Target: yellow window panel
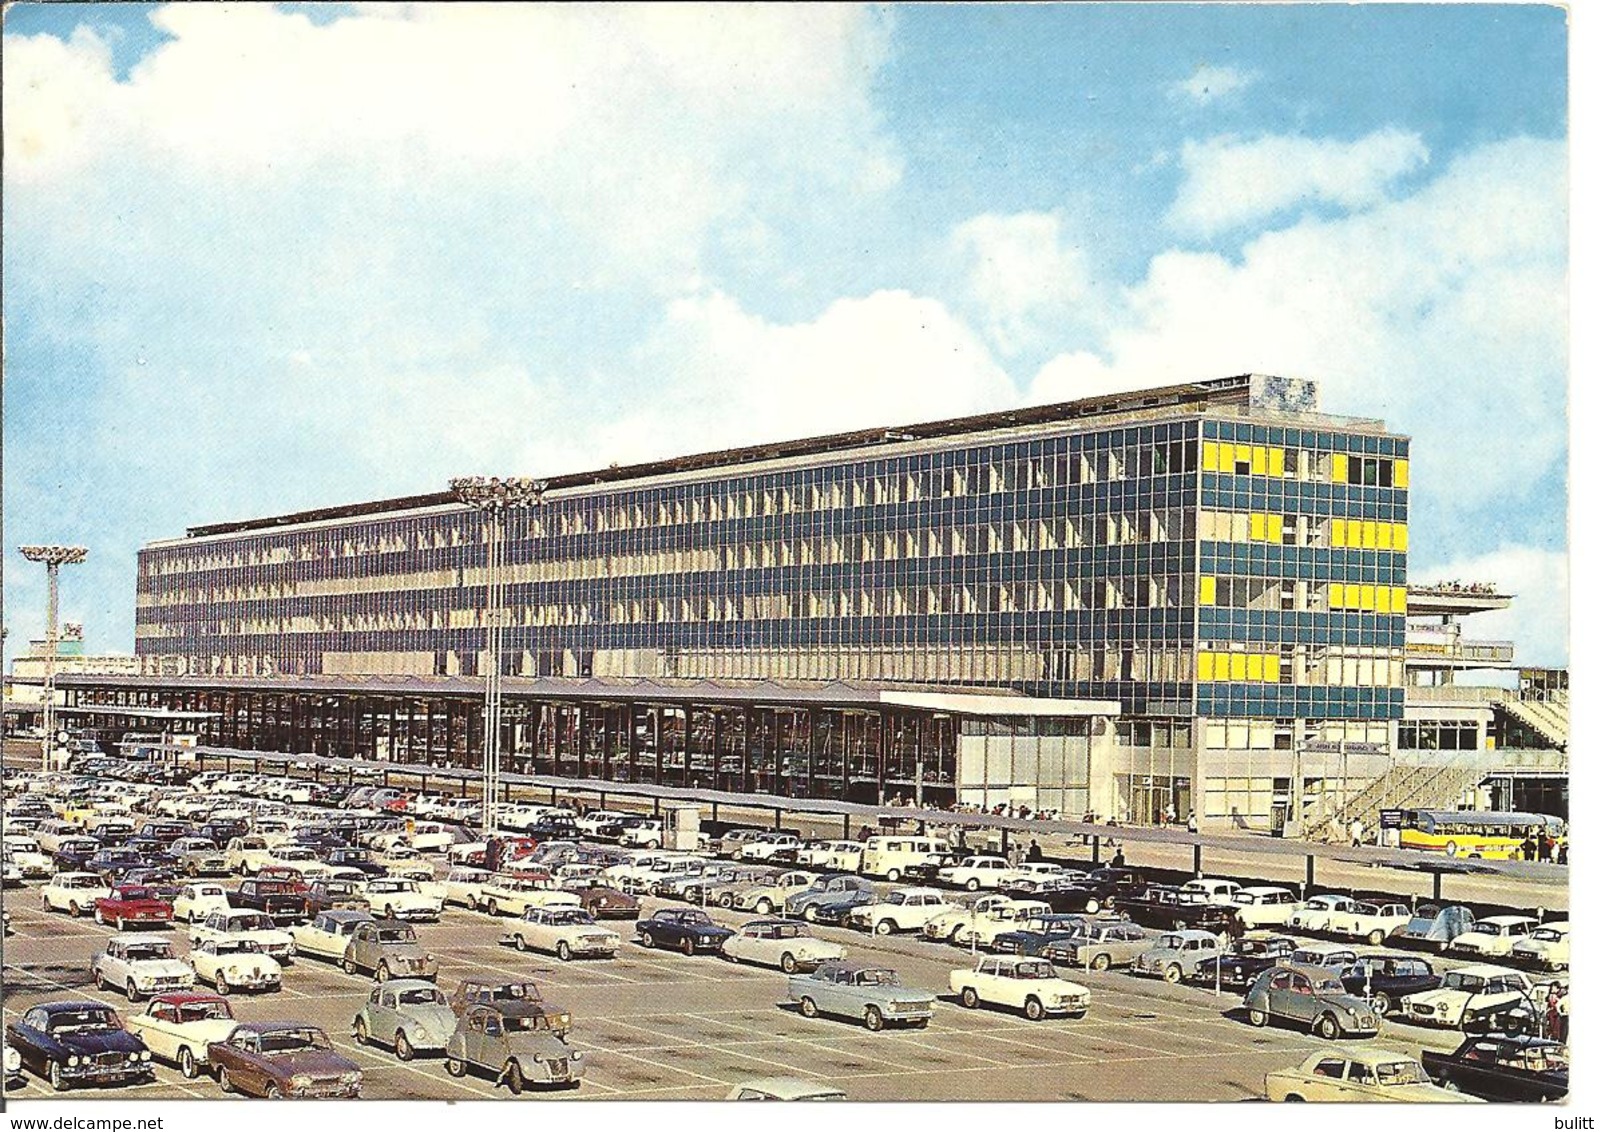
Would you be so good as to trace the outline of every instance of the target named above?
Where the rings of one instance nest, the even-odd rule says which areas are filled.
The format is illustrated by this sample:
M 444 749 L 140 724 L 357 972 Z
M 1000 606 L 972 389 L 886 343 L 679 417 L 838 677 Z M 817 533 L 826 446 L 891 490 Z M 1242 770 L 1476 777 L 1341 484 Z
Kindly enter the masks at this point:
M 1251 460 L 1251 470 L 1254 475 L 1265 475 L 1268 470 L 1268 456 L 1267 449 L 1263 446 L 1253 446 Z
M 1248 680 L 1262 683 L 1264 675 L 1264 655 L 1256 653 L 1247 655 L 1246 666 L 1246 675 Z
M 1360 589 L 1359 608 L 1364 611 L 1371 611 L 1375 609 L 1375 587 L 1369 584 L 1361 584 Z
M 1331 470 L 1331 481 L 1335 483 L 1346 483 L 1348 479 L 1348 455 L 1341 453 L 1334 453 L 1332 457 Z
M 1350 609 L 1360 609 L 1360 586 L 1357 584 L 1345 584 L 1343 588 L 1345 596 L 1344 598 L 1346 607 Z
M 1393 550 L 1393 523 L 1376 523 L 1376 544 L 1378 550 Z
M 1395 552 L 1403 553 L 1408 551 L 1408 529 L 1406 524 L 1394 524 L 1394 530 L 1393 539 Z
M 1285 458 L 1286 454 L 1284 448 L 1269 448 L 1268 457 L 1268 475 L 1278 478 L 1285 476 Z
M 1219 467 L 1219 447 L 1215 441 L 1203 441 L 1201 459 L 1202 469 L 1206 471 L 1216 471 Z
M 1392 587 L 1392 613 L 1397 614 L 1403 614 L 1407 612 L 1407 587 Z
M 1335 548 L 1347 547 L 1347 520 L 1334 518 L 1331 522 L 1331 546 Z
M 1344 608 L 1343 584 L 1334 583 L 1329 586 L 1328 608 L 1332 610 L 1338 610 Z
M 1272 543 L 1279 544 L 1283 541 L 1283 516 L 1272 514 L 1267 516 L 1267 540 Z
M 1252 541 L 1266 541 L 1266 515 L 1262 513 L 1251 513 L 1250 518 L 1250 525 L 1249 536 Z
M 1376 522 L 1368 520 L 1362 522 L 1361 547 L 1368 549 L 1376 549 L 1377 542 Z
M 1199 584 L 1198 599 L 1199 605 L 1214 605 L 1216 601 L 1216 576 L 1205 575 L 1200 577 Z
M 1393 464 L 1393 485 L 1397 488 L 1407 488 L 1409 484 L 1409 459 L 1394 459 Z
M 1246 680 L 1248 655 L 1241 652 L 1232 652 L 1230 656 L 1230 663 L 1229 668 L 1231 681 L 1240 682 Z
M 1197 655 L 1197 677 L 1200 682 L 1210 682 L 1214 681 L 1213 660 L 1213 654 L 1205 650 L 1200 650 Z
M 1279 683 L 1281 675 L 1281 657 L 1276 654 L 1265 654 L 1264 659 L 1264 680 L 1269 683 Z
M 1235 460 L 1239 463 L 1252 463 L 1252 446 L 1244 444 L 1239 444 L 1235 446 Z

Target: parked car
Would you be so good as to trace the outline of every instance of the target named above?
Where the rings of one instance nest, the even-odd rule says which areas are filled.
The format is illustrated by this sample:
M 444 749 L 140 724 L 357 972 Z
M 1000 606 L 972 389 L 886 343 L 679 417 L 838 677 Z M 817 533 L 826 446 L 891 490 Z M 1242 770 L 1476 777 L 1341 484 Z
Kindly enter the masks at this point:
M 1332 934 L 1352 939 L 1362 939 L 1372 946 L 1381 945 L 1387 938 L 1400 934 L 1414 916 L 1407 903 L 1377 900 L 1356 902 L 1351 909 L 1334 915 L 1328 929 Z
M 988 855 L 974 855 L 963 859 L 955 864 L 940 868 L 937 872 L 937 878 L 941 883 L 974 892 L 983 888 L 996 889 L 1011 872 L 1011 865 L 1005 857 Z
M 765 831 L 745 841 L 738 850 L 739 859 L 750 861 L 768 861 L 774 859 L 779 853 L 788 852 L 794 855 L 803 845 L 802 841 L 794 835 L 777 831 Z
M 195 979 L 212 985 L 219 995 L 226 996 L 238 990 L 257 992 L 274 992 L 282 987 L 282 968 L 278 962 L 262 951 L 251 940 L 224 937 L 207 939 L 193 946 L 185 958 L 193 970 Z
M 79 1085 L 109 1086 L 142 1082 L 153 1078 L 150 1052 L 139 1038 L 124 1029 L 115 1011 L 97 1002 L 71 1000 L 42 1003 L 25 1009 L 18 1020 L 6 1026 L 6 1043 L 16 1052 L 23 1067 L 47 1081 L 58 1093 Z
M 286 962 L 293 961 L 295 950 L 295 940 L 289 932 L 280 928 L 262 911 L 230 909 L 210 912 L 200 924 L 191 923 L 187 931 L 191 945 L 198 945 L 209 940 L 245 942 L 277 961 Z
M 1536 928 L 1525 937 L 1516 941 L 1511 947 L 1510 958 L 1514 962 L 1549 970 L 1569 970 L 1570 944 L 1570 926 L 1568 921 L 1550 921 Z
M 777 967 L 788 974 L 811 970 L 824 962 L 843 959 L 844 953 L 841 945 L 812 936 L 805 926 L 794 921 L 757 919 L 743 924 L 734 934 L 727 937 L 722 944 L 722 952 L 729 960 Z
M 1517 941 L 1526 937 L 1540 925 L 1535 917 L 1503 915 L 1489 917 L 1475 921 L 1466 932 L 1451 940 L 1449 948 L 1451 952 L 1488 958 L 1507 957 Z
M 1471 965 L 1445 972 L 1440 987 L 1404 996 L 1400 1003 L 1401 1014 L 1406 1020 L 1423 1025 L 1457 1028 L 1464 1028 L 1467 1021 L 1479 1015 L 1529 1003 L 1534 993 L 1533 983 L 1523 972 L 1492 965 Z
M 1210 985 L 1217 981 L 1217 966 L 1219 983 L 1223 988 L 1246 989 L 1261 972 L 1281 962 L 1289 961 L 1298 946 L 1293 939 L 1283 936 L 1266 937 L 1246 937 L 1236 941 L 1229 950 L 1198 965 L 1196 980 Z
M 847 840 L 811 842 L 796 852 L 796 864 L 811 869 L 835 872 L 857 872 L 862 865 L 863 847 L 862 842 Z
M 505 1084 L 513 1095 L 521 1094 L 529 1084 L 548 1084 L 577 1089 L 584 1074 L 583 1053 L 573 1049 L 554 1032 L 538 1003 L 508 1001 L 499 1003 L 474 1003 L 467 1008 L 446 1046 L 446 1069 L 451 1076 L 463 1077 L 471 1068 L 494 1073 L 498 1084 Z
M 964 1006 L 973 1009 L 984 1003 L 1004 1006 L 1021 1011 L 1029 1020 L 1036 1021 L 1053 1014 L 1062 1014 L 1074 1018 L 1084 1017 L 1090 1008 L 1091 993 L 1085 986 L 1059 977 L 1050 963 L 1044 959 L 1018 956 L 986 956 L 979 959 L 974 968 L 950 971 L 949 986 Z
M 1333 893 L 1313 896 L 1306 900 L 1291 912 L 1286 925 L 1291 931 L 1307 934 L 1321 933 L 1329 930 L 1334 915 L 1351 911 L 1355 903 L 1351 896 Z
M 612 958 L 619 950 L 621 939 L 618 933 L 599 926 L 591 915 L 578 907 L 530 907 L 503 937 L 502 943 L 511 943 L 519 952 L 531 949 L 553 953 L 564 962 L 580 957 Z
M 932 917 L 921 930 L 921 935 L 928 940 L 956 944 L 959 932 L 968 926 L 971 921 L 988 914 L 993 910 L 1013 903 L 1016 898 L 999 893 L 993 893 L 977 897 L 958 896 L 953 907 Z
M 787 915 L 800 915 L 805 919 L 817 921 L 821 905 L 841 906 L 844 902 L 848 902 L 842 909 L 843 916 L 853 907 L 872 902 L 874 898 L 873 884 L 865 878 L 848 874 L 831 874 L 817 878 L 808 888 L 794 892 L 785 898 L 785 910 Z
M 227 877 L 231 872 L 227 855 L 211 839 L 200 837 L 185 837 L 173 842 L 169 851 L 176 855 L 178 868 L 185 875 L 192 878 L 209 877 Z
M 126 1029 L 140 1038 L 156 1058 L 176 1065 L 185 1079 L 194 1079 L 209 1069 L 208 1048 L 211 1042 L 225 1040 L 237 1024 L 227 1000 L 219 996 L 205 993 L 184 992 L 161 994 L 151 999 L 141 1012 L 132 1015 L 125 1020 Z
M 418 1050 L 444 1050 L 457 1025 L 457 1018 L 443 993 L 431 982 L 413 979 L 395 979 L 376 985 L 352 1022 L 353 1038 L 360 1044 L 375 1042 L 390 1047 L 400 1061 L 411 1061 Z
M 1132 971 L 1137 974 L 1160 976 L 1171 983 L 1198 978 L 1203 965 L 1218 958 L 1223 950 L 1219 937 L 1207 931 L 1185 930 L 1162 934 L 1152 941 L 1151 945 L 1132 960 Z
M 956 907 L 942 893 L 934 889 L 920 888 L 899 888 L 893 890 L 880 900 L 852 908 L 845 920 L 848 926 L 884 935 L 905 931 L 920 931 L 932 918 Z
M 1272 1101 L 1295 1101 L 1451 1103 L 1473 1099 L 1434 1085 L 1423 1066 L 1414 1059 L 1389 1050 L 1360 1048 L 1333 1053 L 1319 1052 L 1309 1055 L 1299 1066 L 1267 1073 L 1265 1079 L 1266 1098 Z
M 1182 930 L 1190 929 L 1211 932 L 1223 932 L 1236 916 L 1233 907 L 1214 902 L 1205 891 L 1151 885 L 1139 895 L 1121 897 L 1114 901 L 1115 909 L 1135 922 L 1151 928 Z
M 91 969 L 96 986 L 102 990 L 115 988 L 123 992 L 131 1003 L 154 994 L 186 990 L 193 986 L 195 976 L 189 967 L 175 956 L 172 945 L 166 938 L 158 935 L 116 934 L 107 940 L 104 950 L 93 955 Z
M 335 1051 L 327 1035 L 320 1028 L 301 1022 L 259 1022 L 239 1024 L 225 1041 L 212 1043 L 207 1052 L 222 1091 L 269 1098 L 354 1098 L 360 1096 L 362 1072 L 357 1063 Z
M 1233 904 L 1239 922 L 1248 930 L 1285 927 L 1299 904 L 1293 893 L 1289 889 L 1273 886 L 1251 886 L 1238 889 L 1232 896 Z
M 312 917 L 329 910 L 368 910 L 368 902 L 365 895 L 366 887 L 365 882 L 352 878 L 335 877 L 311 882 L 305 898 L 306 915 Z
M 1152 935 L 1137 925 L 1124 922 L 1094 921 L 1084 921 L 1082 931 L 1048 943 L 1041 953 L 1053 963 L 1099 970 L 1130 965 L 1152 945 Z
M 552 1030 L 562 1036 L 569 1032 L 573 1018 L 568 1010 L 545 999 L 538 985 L 530 981 L 494 981 L 489 979 L 471 977 L 461 981 L 448 1001 L 455 1015 L 462 1017 L 473 1004 L 500 1005 L 509 1002 L 534 1004 L 540 1007 Z
M 95 919 L 102 924 L 115 924 L 120 933 L 129 924 L 169 924 L 173 917 L 173 906 L 148 888 L 136 885 L 120 884 L 113 887 L 107 896 L 99 898 L 95 905 Z
M 596 884 L 565 886 L 566 891 L 572 892 L 579 900 L 581 908 L 596 919 L 636 919 L 640 913 L 640 901 L 638 897 L 607 886 Z
M 660 946 L 679 949 L 689 956 L 700 951 L 717 953 L 725 940 L 735 933 L 732 929 L 718 925 L 700 908 L 665 908 L 644 919 L 637 921 L 635 927 L 637 939 L 643 947 L 651 949 Z
M 1468 931 L 1475 919 L 1471 910 L 1464 906 L 1454 905 L 1442 906 L 1430 903 L 1418 905 L 1413 916 L 1397 939 L 1403 942 L 1436 947 L 1439 951 L 1446 950 L 1452 940 Z
M 1220 878 L 1198 877 L 1187 881 L 1180 886 L 1180 891 L 1184 893 L 1195 893 L 1203 896 L 1207 902 L 1227 907 L 1236 907 L 1235 895 L 1243 888 L 1239 882 Z
M 1272 1020 L 1280 1020 L 1307 1027 L 1318 1036 L 1329 1040 L 1341 1037 L 1370 1037 L 1378 1034 L 1380 1022 L 1368 1003 L 1347 993 L 1332 971 L 1321 967 L 1280 964 L 1261 973 L 1250 986 L 1244 999 L 1248 1021 L 1255 1026 L 1264 1026 Z
M 400 919 L 412 921 L 438 921 L 443 909 L 443 900 L 424 895 L 417 880 L 403 877 L 377 877 L 369 880 L 363 887 L 362 893 L 370 910 L 385 919 Z
M 837 960 L 823 963 L 810 973 L 792 975 L 787 984 L 788 1001 L 797 1004 L 803 1017 L 812 1018 L 824 1014 L 862 1020 L 867 1030 L 878 1031 L 888 1025 L 905 1025 L 924 1028 L 934 1015 L 934 995 L 922 990 L 904 987 L 894 969 L 878 964 Z
M 778 909 L 786 908 L 791 897 L 801 893 L 822 889 L 818 878 L 807 872 L 794 870 L 788 872 L 769 875 L 769 879 L 758 883 L 743 884 L 738 882 L 730 889 L 717 888 L 709 891 L 715 895 L 720 906 L 769 916 Z M 727 891 L 730 895 L 729 903 L 724 899 Z
M 359 924 L 373 921 L 372 915 L 365 910 L 347 909 L 334 909 L 317 914 L 309 923 L 296 925 L 291 931 L 298 956 L 307 956 L 337 963 L 343 959 L 352 937 Z
M 1356 962 L 1342 968 L 1338 976 L 1348 992 L 1369 1001 L 1378 1016 L 1385 1016 L 1394 1011 L 1405 996 L 1435 989 L 1441 984 L 1442 978 L 1427 960 L 1412 956 L 1383 956 L 1363 956 Z
M 341 961 L 341 967 L 347 974 L 370 973 L 381 983 L 393 977 L 410 977 L 434 981 L 438 974 L 438 958 L 421 947 L 415 931 L 409 924 L 396 920 L 367 920 L 356 925 Z
M 1289 960 L 1290 964 L 1322 967 L 1335 971 L 1340 971 L 1359 961 L 1359 954 L 1351 947 L 1343 944 L 1323 942 L 1312 942 L 1303 944 L 1297 948 Z
M 1489 1101 L 1531 1102 L 1564 1100 L 1569 1092 L 1569 1054 L 1564 1045 L 1555 1041 L 1528 1036 L 1488 1035 L 1467 1038 L 1454 1052 L 1422 1050 L 1422 1063 L 1426 1072 L 1444 1088 Z
M 1045 956 L 1053 944 L 1070 944 L 1082 938 L 1096 918 L 1081 913 L 1059 914 L 1038 914 L 994 936 L 990 942 L 991 949 L 1000 953 Z M 1103 921 L 1121 923 L 1127 921 Z
M 305 888 L 289 880 L 264 879 L 259 876 L 243 880 L 229 899 L 233 907 L 263 912 L 277 924 L 283 925 L 305 918 L 308 910 Z
M 110 897 L 111 889 L 98 875 L 88 872 L 58 872 L 40 888 L 41 903 L 44 911 L 63 911 L 74 918 L 95 912 L 98 901 Z

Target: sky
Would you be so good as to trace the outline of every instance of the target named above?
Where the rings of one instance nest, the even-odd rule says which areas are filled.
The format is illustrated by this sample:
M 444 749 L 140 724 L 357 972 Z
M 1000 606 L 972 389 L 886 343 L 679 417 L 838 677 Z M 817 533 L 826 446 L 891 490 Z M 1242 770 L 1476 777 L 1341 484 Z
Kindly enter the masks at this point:
M 17 4 L 6 8 L 4 31 L 4 588 L 7 658 L 43 630 L 44 572 L 16 554 L 18 543 L 81 542 L 91 557 L 64 572 L 63 618 L 85 621 L 91 651 L 132 651 L 136 549 L 199 524 L 435 490 L 464 473 L 547 475 L 749 442 L 922 420 L 1255 371 L 1316 379 L 1328 412 L 1376 418 L 1413 437 L 1411 580 L 1489 580 L 1519 595 L 1514 610 L 1472 620 L 1473 636 L 1514 640 L 1526 664 L 1567 662 L 1567 27 L 1563 9 L 1533 5 L 716 7 Z

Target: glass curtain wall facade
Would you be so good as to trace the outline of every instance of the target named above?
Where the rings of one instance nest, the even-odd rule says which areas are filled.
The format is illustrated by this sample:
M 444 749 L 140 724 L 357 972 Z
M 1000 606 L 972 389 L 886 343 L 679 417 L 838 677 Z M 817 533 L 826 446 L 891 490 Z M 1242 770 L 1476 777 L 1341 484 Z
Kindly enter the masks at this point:
M 953 435 L 921 435 L 923 426 L 771 459 L 741 454 L 684 472 L 554 480 L 542 503 L 507 520 L 507 675 L 873 681 L 962 688 L 1013 688 L 1037 697 L 1118 700 L 1129 717 L 1158 724 L 1115 771 L 1129 780 L 1110 807 L 1136 817 L 1192 797 L 1194 775 L 1215 777 L 1210 816 L 1256 811 L 1276 789 L 1275 756 L 1332 724 L 1371 735 L 1402 714 L 1409 441 L 1372 422 L 1324 416 L 1279 399 L 1258 400 L 1247 378 L 1195 385 L 1171 403 L 1099 414 L 1069 406 L 982 418 Z M 486 546 L 477 514 L 439 498 L 415 507 L 300 522 L 291 517 L 150 545 L 140 553 L 136 647 L 150 675 L 479 674 Z M 712 725 L 682 721 L 694 737 Z

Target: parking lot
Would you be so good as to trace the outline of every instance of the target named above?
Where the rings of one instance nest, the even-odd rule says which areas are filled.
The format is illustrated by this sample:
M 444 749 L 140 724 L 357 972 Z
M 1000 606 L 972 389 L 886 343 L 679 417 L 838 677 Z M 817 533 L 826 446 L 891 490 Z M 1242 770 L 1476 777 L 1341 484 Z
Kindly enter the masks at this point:
M 942 992 L 929 1028 L 873 1033 L 841 1019 L 806 1019 L 784 1005 L 786 976 L 769 969 L 734 965 L 720 958 L 648 951 L 632 941 L 629 921 L 610 923 L 627 938 L 616 959 L 562 962 L 497 943 L 510 921 L 451 907 L 439 923 L 419 926 L 420 941 L 441 959 L 440 985 L 448 992 L 470 973 L 537 981 L 548 998 L 574 1013 L 573 1043 L 585 1052 L 587 1073 L 579 1091 L 534 1095 L 551 1099 L 718 1099 L 739 1082 L 759 1077 L 798 1076 L 832 1083 L 859 1100 L 1239 1100 L 1261 1096 L 1264 1072 L 1293 1064 L 1326 1044 L 1304 1032 L 1251 1028 L 1235 1009 L 1239 996 L 1111 972 L 1071 972 L 1094 992 L 1086 1019 L 1033 1022 L 996 1009 L 966 1010 L 946 995 L 948 972 L 969 963 L 969 952 L 909 937 L 875 937 L 821 925 L 816 933 L 844 944 L 850 958 L 874 958 L 896 968 L 906 984 Z M 450 1078 L 437 1054 L 405 1064 L 379 1047 L 358 1047 L 350 1037 L 352 1020 L 373 984 L 304 956 L 287 970 L 282 993 L 233 997 L 235 1013 L 244 1020 L 292 1019 L 317 1024 L 364 1069 L 363 1097 L 399 1099 L 508 1096 L 487 1077 Z M 88 997 L 129 1012 L 123 997 L 95 992 L 88 962 L 111 929 L 41 910 L 32 887 L 5 892 L 14 930 L 5 945 L 4 1007 L 7 1021 L 36 1001 Z M 172 1066 L 158 1065 L 156 1083 L 116 1091 L 117 1097 L 222 1097 L 208 1077 L 186 1082 Z M 1424 1048 L 1453 1049 L 1458 1035 L 1388 1021 L 1377 1043 L 1417 1055 Z M 16 1099 L 53 1098 L 49 1087 L 31 1076 Z M 744 916 L 713 909 L 714 919 L 734 925 Z M 66 1096 L 111 1095 L 110 1091 L 82 1090 Z M 171 931 L 180 952 L 187 948 L 180 931 Z

